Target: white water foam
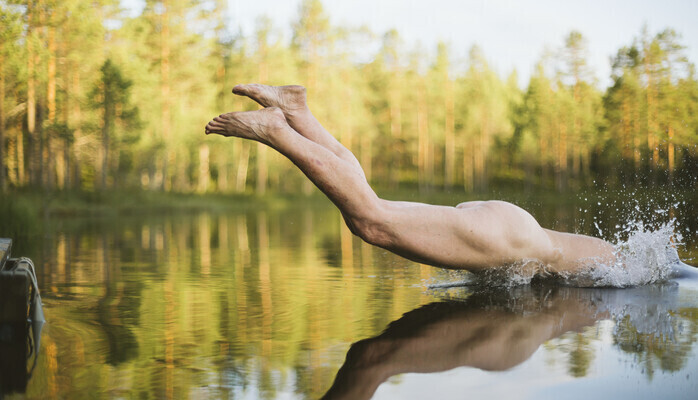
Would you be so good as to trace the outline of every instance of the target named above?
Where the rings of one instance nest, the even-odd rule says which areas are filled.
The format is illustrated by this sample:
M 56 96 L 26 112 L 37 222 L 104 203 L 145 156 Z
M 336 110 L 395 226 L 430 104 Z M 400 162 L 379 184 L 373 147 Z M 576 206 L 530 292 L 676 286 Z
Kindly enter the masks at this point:
M 680 261 L 675 246 L 681 244 L 681 237 L 674 232 L 674 219 L 661 225 L 656 229 L 647 226 L 641 221 L 634 222 L 624 231 L 629 233 L 627 240 L 621 240 L 622 231 L 616 234 L 615 252 L 617 261 L 613 264 L 595 263 L 581 273 L 575 274 L 568 274 L 563 277 L 563 282 L 574 285 L 600 287 L 627 287 L 666 282 L 675 274 L 675 268 Z

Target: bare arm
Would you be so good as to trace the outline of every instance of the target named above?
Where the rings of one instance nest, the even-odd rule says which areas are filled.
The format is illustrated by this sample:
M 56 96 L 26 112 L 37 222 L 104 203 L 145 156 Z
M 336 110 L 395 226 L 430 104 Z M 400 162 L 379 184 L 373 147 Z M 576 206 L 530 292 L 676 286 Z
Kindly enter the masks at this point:
M 553 258 L 549 261 L 549 265 L 553 272 L 578 272 L 583 269 L 591 267 L 599 263 L 610 265 L 616 262 L 616 258 L 613 245 L 601 239 L 583 235 L 566 233 L 546 229 L 544 230 L 550 238 L 553 248 Z

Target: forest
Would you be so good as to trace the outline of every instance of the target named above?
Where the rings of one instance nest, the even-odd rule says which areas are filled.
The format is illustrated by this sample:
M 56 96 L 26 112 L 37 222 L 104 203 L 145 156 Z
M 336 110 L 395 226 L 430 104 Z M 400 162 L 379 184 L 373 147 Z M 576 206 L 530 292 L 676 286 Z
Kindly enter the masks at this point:
M 256 104 L 230 94 L 236 83 L 301 84 L 308 88 L 310 107 L 325 127 L 358 156 L 371 183 L 387 190 L 412 189 L 424 192 L 456 190 L 482 192 L 496 187 L 539 188 L 568 192 L 594 187 L 696 187 L 698 170 L 698 84 L 694 65 L 685 56 L 680 33 L 668 28 L 653 33 L 646 27 L 612 57 L 611 85 L 603 90 L 587 62 L 589 47 L 582 32 L 571 31 L 541 57 L 526 86 L 521 89 L 516 71 L 502 77 L 487 60 L 487 49 L 472 45 L 465 60 L 455 59 L 451 45 L 440 42 L 434 49 L 404 42 L 397 31 L 375 33 L 364 28 L 332 26 L 320 0 L 303 0 L 292 26 L 292 37 L 286 39 L 268 18 L 259 18 L 254 35 L 245 36 L 227 22 L 227 0 L 147 0 L 140 15 L 128 17 L 117 0 L 0 0 L 0 191 L 34 190 L 65 191 L 143 190 L 184 193 L 250 194 L 312 192 L 312 185 L 282 156 L 258 143 L 204 135 L 205 122 L 224 111 L 256 110 Z M 378 49 L 367 58 L 366 48 Z

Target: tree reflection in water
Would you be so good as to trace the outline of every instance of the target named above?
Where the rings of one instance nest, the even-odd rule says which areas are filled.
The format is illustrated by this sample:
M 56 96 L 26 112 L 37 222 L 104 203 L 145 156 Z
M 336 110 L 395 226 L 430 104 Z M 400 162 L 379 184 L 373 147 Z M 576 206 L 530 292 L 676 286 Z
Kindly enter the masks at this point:
M 607 357 L 626 362 L 606 369 L 608 379 L 615 382 L 630 378 L 647 385 L 665 381 L 664 376 L 680 377 L 679 390 L 693 390 L 693 381 L 684 379 L 698 361 L 691 352 L 698 325 L 698 289 L 683 281 L 679 289 L 686 304 L 678 304 L 679 288 L 672 286 L 616 290 L 587 290 L 536 286 L 494 290 L 459 288 L 426 292 L 419 283 L 435 278 L 439 270 L 420 266 L 358 242 L 342 226 L 341 216 L 329 205 L 324 208 L 306 205 L 291 209 L 233 213 L 93 219 L 70 218 L 48 227 L 43 240 L 22 242 L 32 248 L 17 251 L 34 259 L 49 323 L 42 336 L 41 353 L 33 378 L 27 388 L 27 398 L 73 398 L 89 392 L 102 397 L 117 396 L 143 398 L 191 397 L 320 398 L 331 386 L 351 342 L 377 335 L 389 324 L 388 332 L 355 345 L 332 394 L 341 393 L 341 384 L 361 378 L 356 366 L 386 367 L 380 372 L 437 371 L 468 364 L 481 369 L 506 369 L 520 362 L 528 373 L 548 377 L 562 364 L 564 377 L 587 377 L 589 384 Z M 537 365 L 536 356 L 524 362 L 541 345 L 545 364 Z M 406 311 L 439 299 L 443 301 L 419 309 L 392 323 Z M 508 383 L 529 387 L 516 372 Z M 433 358 L 407 353 L 421 349 Z M 373 356 L 359 354 L 364 347 L 376 352 Z M 490 389 L 501 381 L 493 373 Z M 440 333 L 444 336 L 438 341 L 428 339 Z

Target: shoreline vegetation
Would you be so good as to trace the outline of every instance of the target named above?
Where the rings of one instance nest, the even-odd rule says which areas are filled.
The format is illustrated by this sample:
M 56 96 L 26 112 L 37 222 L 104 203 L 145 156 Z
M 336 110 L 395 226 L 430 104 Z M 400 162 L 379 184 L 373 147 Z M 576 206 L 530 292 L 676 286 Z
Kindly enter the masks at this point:
M 489 194 L 493 188 L 509 186 L 569 193 L 596 187 L 696 187 L 698 179 L 698 78 L 694 64 L 687 56 L 681 34 L 668 27 L 656 32 L 646 26 L 612 56 L 611 87 L 598 87 L 598 75 L 587 62 L 591 49 L 582 31 L 551 39 L 552 51 L 541 57 L 527 83 L 522 88 L 515 70 L 505 75 L 488 62 L 487 51 L 474 44 L 466 57 L 458 56 L 447 42 L 424 48 L 404 41 L 398 31 L 372 32 L 334 25 L 320 0 L 302 0 L 289 38 L 268 19 L 260 19 L 253 35 L 242 35 L 226 18 L 225 2 L 191 1 L 146 2 L 140 15 L 129 16 L 113 1 L 68 0 L 48 2 L 0 1 L 0 192 L 104 193 L 100 195 L 78 195 L 75 202 L 141 191 L 183 193 L 254 193 L 264 200 L 271 193 L 312 193 L 312 185 L 287 159 L 261 144 L 204 135 L 205 122 L 224 111 L 258 109 L 253 101 L 232 95 L 231 89 L 236 83 L 300 84 L 308 88 L 308 101 L 316 117 L 360 160 L 369 181 L 397 191 L 415 187 L 424 194 L 455 189 Z M 376 48 L 367 60 L 363 43 Z M 186 203 L 194 200 L 173 195 L 164 197 Z
M 332 204 L 319 190 L 312 190 L 307 194 L 274 192 L 258 195 L 252 191 L 242 194 L 225 194 L 213 193 L 201 194 L 137 190 L 67 191 L 15 190 L 6 191 L 0 198 L 0 237 L 22 238 L 35 237 L 46 223 L 62 223 L 87 219 L 112 220 L 122 217 L 143 217 L 208 213 L 253 213 L 257 212 L 286 213 L 311 208 L 335 209 Z M 664 187 L 615 189 L 601 186 L 574 192 L 559 193 L 553 189 L 535 188 L 530 190 L 504 185 L 493 187 L 486 191 L 465 193 L 461 188 L 448 191 L 419 192 L 418 185 L 402 187 L 397 190 L 378 186 L 375 191 L 381 198 L 454 206 L 461 202 L 476 200 L 505 200 L 522 207 L 538 218 L 542 226 L 572 231 L 599 232 L 596 223 L 600 223 L 605 235 L 614 234 L 619 226 L 641 220 L 653 226 L 675 216 L 678 222 L 676 228 L 688 242 L 695 242 L 690 232 L 698 231 L 692 205 L 698 203 L 698 193 L 690 187 L 681 188 L 674 186 L 669 190 Z M 576 210 L 571 217 L 549 217 L 557 214 L 553 210 Z
M 331 207 L 331 202 L 320 192 L 315 190 L 308 194 L 273 192 L 261 196 L 252 192 L 243 194 L 229 194 L 211 193 L 203 194 L 153 191 L 132 189 L 128 190 L 84 191 L 63 191 L 15 190 L 4 193 L 0 200 L 0 218 L 5 221 L 11 220 L 14 214 L 57 217 L 82 217 L 86 216 L 107 217 L 124 215 L 159 214 L 202 211 L 215 212 L 289 209 L 300 206 Z M 403 200 L 453 206 L 461 202 L 476 200 L 504 200 L 516 203 L 534 203 L 542 206 L 565 205 L 582 205 L 628 197 L 656 198 L 666 200 L 666 188 L 638 188 L 620 191 L 603 188 L 594 188 L 578 192 L 559 193 L 552 189 L 523 190 L 499 188 L 483 192 L 467 193 L 461 190 L 439 191 L 423 193 L 417 187 L 395 190 L 376 188 L 378 195 L 389 200 Z M 672 199 L 692 199 L 698 196 L 691 188 L 672 190 Z
M 133 190 L 88 192 L 64 191 L 12 190 L 0 197 L 0 237 L 8 237 L 22 244 L 17 250 L 31 251 L 45 236 L 49 226 L 57 225 L 67 229 L 84 224 L 118 224 L 123 220 L 195 216 L 203 214 L 265 214 L 288 215 L 313 209 L 336 210 L 331 202 L 319 191 L 315 190 L 308 194 L 270 192 L 262 196 L 253 193 L 239 194 L 202 194 Z M 453 206 L 461 202 L 475 200 L 505 200 L 520 206 L 533 214 L 545 228 L 582 232 L 613 241 L 618 234 L 628 236 L 627 226 L 636 226 L 639 220 L 652 230 L 672 219 L 678 237 L 683 238 L 683 246 L 680 253 L 685 262 L 694 263 L 692 254 L 698 254 L 698 242 L 692 232 L 698 231 L 692 205 L 698 203 L 698 193 L 690 188 L 676 188 L 669 191 L 664 188 L 635 188 L 620 190 L 601 187 L 577 192 L 560 194 L 553 190 L 538 189 L 529 191 L 504 186 L 485 192 L 466 193 L 461 190 L 437 191 L 426 194 L 420 193 L 417 187 L 392 190 L 377 188 L 377 193 L 385 199 L 414 201 Z

